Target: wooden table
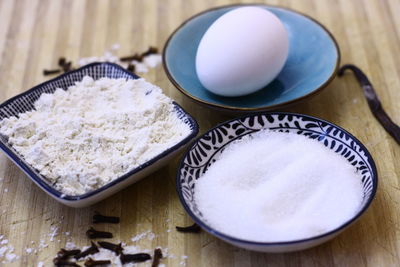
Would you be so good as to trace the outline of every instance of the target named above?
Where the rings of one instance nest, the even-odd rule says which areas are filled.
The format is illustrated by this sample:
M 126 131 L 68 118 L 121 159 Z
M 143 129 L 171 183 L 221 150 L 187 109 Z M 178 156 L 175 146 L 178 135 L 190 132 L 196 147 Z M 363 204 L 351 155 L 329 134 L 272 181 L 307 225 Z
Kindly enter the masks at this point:
M 168 266 L 180 266 L 181 256 L 187 255 L 186 266 L 336 266 L 400 266 L 400 149 L 393 139 L 387 134 L 370 113 L 362 92 L 352 75 L 347 75 L 343 78 L 337 78 L 320 94 L 308 101 L 284 110 L 313 115 L 330 121 L 347 129 L 363 142 L 375 158 L 380 178 L 379 189 L 373 204 L 360 220 L 334 240 L 313 249 L 287 254 L 268 254 L 249 252 L 229 245 L 205 233 L 197 234 L 182 234 L 175 231 L 174 226 L 192 224 L 191 220 L 182 208 L 175 191 L 175 179 L 178 157 L 165 167 L 138 183 L 91 207 L 80 209 L 69 208 L 58 203 L 43 192 L 1 153 L 0 158 L 0 231 L 14 248 L 20 259 L 6 266 L 35 266 L 42 260 L 49 267 L 56 252 L 70 239 L 80 246 L 89 245 L 84 233 L 88 229 L 94 211 L 121 216 L 121 224 L 99 226 L 99 229 L 112 231 L 117 239 L 132 245 L 131 237 L 149 229 L 157 235 L 153 240 L 143 239 L 137 243 L 144 249 L 152 249 L 157 246 L 166 247 L 177 257 L 162 260 Z M 0 0 L 0 101 L 5 100 L 49 78 L 42 75 L 42 69 L 55 67 L 60 56 L 65 56 L 75 62 L 81 57 L 99 56 L 114 43 L 120 43 L 119 55 L 127 55 L 146 50 L 150 44 L 161 48 L 171 32 L 185 19 L 207 8 L 230 3 L 235 1 L 207 1 L 167 0 L 163 1 L 61 0 Z M 264 3 L 289 7 L 314 17 L 327 27 L 337 39 L 342 53 L 342 63 L 354 63 L 363 69 L 372 81 L 385 108 L 396 122 L 400 124 L 400 15 L 400 3 L 395 0 L 320 1 L 314 0 L 271 0 Z M 186 108 L 198 121 L 202 132 L 234 115 L 220 114 L 191 102 L 180 94 L 167 79 L 163 70 L 160 66 L 143 76 L 163 88 L 165 92 Z M 58 228 L 58 235 L 50 242 L 51 226 Z M 38 249 L 38 253 L 27 253 L 26 248 Z M 49 247 L 39 249 L 40 239 Z

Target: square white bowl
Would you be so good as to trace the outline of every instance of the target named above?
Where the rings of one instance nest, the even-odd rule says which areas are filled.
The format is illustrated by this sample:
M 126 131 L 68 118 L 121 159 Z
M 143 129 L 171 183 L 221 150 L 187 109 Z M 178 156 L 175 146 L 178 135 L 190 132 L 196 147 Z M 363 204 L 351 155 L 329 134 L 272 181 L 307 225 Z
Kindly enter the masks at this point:
M 115 179 L 109 183 L 97 189 L 81 195 L 74 196 L 66 195 L 56 189 L 49 183 L 47 179 L 29 164 L 25 160 L 8 142 L 5 136 L 0 135 L 0 149 L 35 183 L 44 191 L 59 202 L 72 207 L 85 207 L 106 198 L 155 171 L 164 165 L 188 144 L 198 133 L 198 126 L 195 120 L 176 103 L 173 103 L 180 119 L 189 126 L 191 130 L 189 135 L 175 145 L 164 151 L 145 163 L 131 170 L 127 173 Z M 34 109 L 34 102 L 39 98 L 42 93 L 53 93 L 58 87 L 66 90 L 76 82 L 81 81 L 84 76 L 88 75 L 96 80 L 102 77 L 117 78 L 138 79 L 138 76 L 113 63 L 92 63 L 76 70 L 61 75 L 55 78 L 36 86 L 31 89 L 12 98 L 0 105 L 0 120 L 26 112 Z

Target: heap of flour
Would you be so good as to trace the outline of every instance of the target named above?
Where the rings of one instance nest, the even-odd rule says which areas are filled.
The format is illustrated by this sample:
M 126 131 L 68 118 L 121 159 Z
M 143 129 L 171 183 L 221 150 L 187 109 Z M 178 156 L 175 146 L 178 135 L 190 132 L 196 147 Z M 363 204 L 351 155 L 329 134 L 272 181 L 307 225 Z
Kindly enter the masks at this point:
M 35 103 L 35 110 L 2 120 L 0 124 L 0 133 L 8 137 L 8 141 L 13 147 L 20 154 L 51 183 L 59 190 L 68 195 L 79 195 L 101 187 L 154 157 L 177 143 L 190 134 L 190 127 L 179 119 L 171 99 L 164 95 L 160 88 L 147 82 L 143 79 L 134 80 L 102 78 L 96 81 L 87 76 L 66 91 L 58 89 L 52 94 L 43 94 Z
M 342 156 L 327 148 L 321 143 L 301 135 L 268 131 L 266 130 L 244 138 L 227 146 L 216 161 L 196 183 L 195 190 L 195 199 L 200 210 L 208 223 L 216 229 L 229 235 L 243 239 L 262 242 L 270 242 L 289 241 L 311 237 L 325 233 L 338 227 L 350 219 L 359 211 L 363 197 L 362 178 L 355 168 Z

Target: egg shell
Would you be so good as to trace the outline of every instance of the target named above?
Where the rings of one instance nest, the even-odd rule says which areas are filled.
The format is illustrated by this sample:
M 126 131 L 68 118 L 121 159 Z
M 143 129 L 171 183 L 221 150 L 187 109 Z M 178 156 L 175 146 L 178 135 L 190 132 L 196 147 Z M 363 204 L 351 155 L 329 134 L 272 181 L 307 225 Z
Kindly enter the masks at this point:
M 282 69 L 287 58 L 289 45 L 287 32 L 281 21 L 271 12 L 262 8 L 252 6 L 238 8 L 228 12 L 216 20 L 208 29 L 200 41 L 196 56 L 196 71 L 199 79 L 203 86 L 214 94 L 225 96 L 239 96 L 249 94 L 263 88 L 275 78 Z

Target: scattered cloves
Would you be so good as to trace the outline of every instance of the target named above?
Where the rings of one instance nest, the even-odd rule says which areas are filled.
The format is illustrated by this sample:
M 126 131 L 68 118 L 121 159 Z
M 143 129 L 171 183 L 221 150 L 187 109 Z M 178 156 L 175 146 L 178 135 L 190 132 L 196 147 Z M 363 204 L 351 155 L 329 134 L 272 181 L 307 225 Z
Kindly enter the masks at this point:
M 111 264 L 111 261 L 109 260 L 94 260 L 91 258 L 90 258 L 86 260 L 84 264 L 85 266 L 90 267 L 101 266 Z
M 101 247 L 105 249 L 107 249 L 114 252 L 116 255 L 120 255 L 123 251 L 122 244 L 123 243 L 115 244 L 109 242 L 103 241 L 99 241 L 98 244 Z
M 43 75 L 49 75 L 56 74 L 61 72 L 61 69 L 45 70 L 47 69 L 43 70 Z
M 58 267 L 79 267 L 81 266 L 77 264 L 77 263 L 69 261 L 65 259 L 55 258 L 53 261 L 54 265 Z
M 99 231 L 95 230 L 92 226 L 90 229 L 86 231 L 86 233 L 87 237 L 91 239 L 100 238 L 112 238 L 113 236 L 113 234 L 109 232 Z
M 96 224 L 97 223 L 114 223 L 116 224 L 120 222 L 120 218 L 118 217 L 113 216 L 109 216 L 101 215 L 100 213 L 96 212 L 96 213 L 92 218 L 92 222 Z
M 143 56 L 136 53 L 134 55 L 130 56 L 121 57 L 120 60 L 121 62 L 122 60 L 122 62 L 135 60 L 141 62 L 143 60 Z
M 58 65 L 61 67 L 65 65 L 66 63 L 66 58 L 64 57 L 60 57 L 58 61 Z
M 94 254 L 98 252 L 99 252 L 99 251 L 95 243 L 93 242 L 91 242 L 91 247 L 89 247 L 89 248 L 74 256 L 74 258 L 78 260 L 79 259 L 87 256 L 88 255 Z
M 176 230 L 180 232 L 193 233 L 199 233 L 201 230 L 200 226 L 198 226 L 195 222 L 193 225 L 185 227 L 176 226 Z
M 131 72 L 135 72 L 135 65 L 130 63 L 127 68 L 127 70 Z
M 148 50 L 140 55 L 143 57 L 153 54 L 157 54 L 158 53 L 158 49 L 154 47 L 152 47 L 150 46 Z
M 61 259 L 65 259 L 69 257 L 74 256 L 82 252 L 81 251 L 80 249 L 68 250 L 62 248 L 57 254 L 57 258 Z
M 152 258 L 151 257 L 149 254 L 145 253 L 139 253 L 135 254 L 121 254 L 120 257 L 121 263 L 124 264 L 132 262 L 143 262 L 148 260 Z
M 61 66 L 64 72 L 68 72 L 68 71 L 72 70 L 72 61 L 68 61 L 70 62 L 66 62 Z
M 160 248 L 156 248 L 154 251 L 153 261 L 151 266 L 154 267 L 158 267 L 159 263 L 163 256 L 162 252 Z

